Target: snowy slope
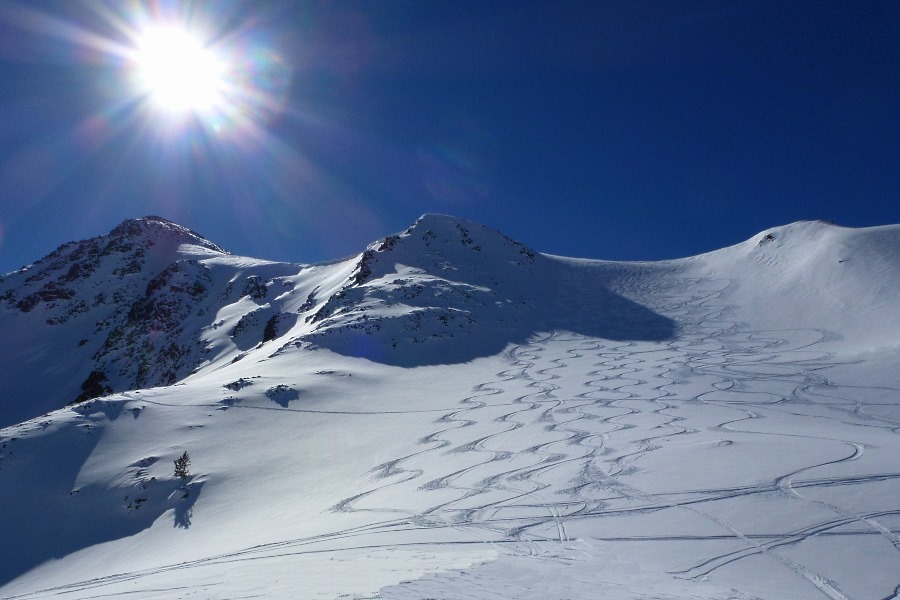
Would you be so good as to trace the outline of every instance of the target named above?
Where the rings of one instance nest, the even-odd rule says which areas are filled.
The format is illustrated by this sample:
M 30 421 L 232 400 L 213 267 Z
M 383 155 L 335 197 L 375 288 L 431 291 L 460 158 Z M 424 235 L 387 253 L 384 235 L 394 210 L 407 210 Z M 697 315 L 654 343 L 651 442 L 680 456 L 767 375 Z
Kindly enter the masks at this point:
M 896 226 L 850 229 L 818 221 L 798 223 L 768 230 L 737 246 L 692 259 L 701 275 L 726 278 L 731 272 L 732 288 L 727 294 L 753 322 L 753 326 L 777 329 L 804 328 L 825 328 L 835 342 L 833 349 L 843 352 L 866 352 L 900 345 L 897 333 L 900 328 L 900 280 L 897 262 L 900 251 L 900 235 Z
M 64 246 L 32 266 L 7 275 L 0 284 L 0 337 L 16 349 L 0 367 L 0 382 L 28 381 L 0 402 L 0 425 L 13 424 L 67 404 L 109 393 L 176 383 L 192 373 L 238 359 L 269 342 L 304 344 L 409 367 L 426 362 L 459 362 L 501 351 L 510 341 L 524 341 L 535 331 L 560 327 L 613 339 L 636 332 L 657 340 L 672 334 L 672 322 L 620 296 L 562 263 L 552 261 L 488 228 L 449 217 L 426 215 L 404 233 L 379 240 L 358 256 L 324 265 L 275 263 L 231 255 L 199 235 L 158 217 L 126 221 L 107 235 Z M 572 320 L 572 303 L 589 302 L 598 310 L 578 312 Z
M 124 245 L 143 249 L 144 265 L 121 279 L 101 249 L 96 279 L 79 280 L 70 298 L 42 297 L 29 312 L 15 306 L 70 272 L 72 245 L 1 282 L 0 334 L 17 345 L 3 365 L 0 443 L 0 541 L 0 598 L 529 598 L 890 598 L 900 585 L 900 375 L 900 226 L 853 230 L 820 223 L 799 223 L 767 231 L 739 245 L 697 257 L 660 263 L 612 263 L 541 255 L 489 228 L 450 217 L 426 215 L 405 232 L 377 241 L 355 258 L 318 265 L 272 263 L 234 256 L 178 226 L 158 219 L 131 221 Z M 92 370 L 102 370 L 117 392 L 41 415 L 71 400 Z M 121 300 L 48 323 L 90 293 L 119 290 Z M 188 478 L 174 477 L 173 461 L 187 450 L 192 460 Z M 174 358 L 164 348 L 189 348 Z M 99 318 L 110 324 L 92 335 Z

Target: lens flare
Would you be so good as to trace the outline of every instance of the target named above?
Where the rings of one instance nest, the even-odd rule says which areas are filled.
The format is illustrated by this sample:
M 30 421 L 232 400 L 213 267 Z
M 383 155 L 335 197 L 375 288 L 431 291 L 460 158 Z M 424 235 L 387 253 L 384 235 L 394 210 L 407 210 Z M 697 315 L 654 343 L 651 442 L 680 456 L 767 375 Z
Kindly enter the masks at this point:
M 268 232 L 272 223 L 287 223 L 285 215 L 302 216 L 305 224 L 339 215 L 341 229 L 369 227 L 378 218 L 366 202 L 369 192 L 333 172 L 312 149 L 317 136 L 354 136 L 329 107 L 317 103 L 319 85 L 330 85 L 332 73 L 344 79 L 359 71 L 372 47 L 357 42 L 368 29 L 365 23 L 338 27 L 340 42 L 332 48 L 314 3 L 299 11 L 292 3 L 259 3 L 248 0 L 209 2 L 198 0 L 100 0 L 82 3 L 58 3 L 50 7 L 11 0 L 0 4 L 0 16 L 6 24 L 28 34 L 34 46 L 27 59 L 77 67 L 81 96 L 97 104 L 51 138 L 36 140 L 18 152 L 0 171 L 0 180 L 11 181 L 33 202 L 46 198 L 82 168 L 92 173 L 102 169 L 100 181 L 90 182 L 93 202 L 111 207 L 123 201 L 151 203 L 156 214 L 230 213 L 245 222 L 264 224 Z M 337 236 L 319 242 L 344 252 Z M 296 236 L 295 229 L 285 226 L 283 237 Z M 294 86 L 295 78 L 302 78 L 303 86 Z
M 206 47 L 185 29 L 170 27 L 153 27 L 142 33 L 135 56 L 135 66 L 141 91 L 149 94 L 155 104 L 166 110 L 175 111 L 191 110 L 200 112 L 214 110 L 221 103 L 225 85 L 225 64 L 212 49 Z
M 129 110 L 137 109 L 149 132 L 168 144 L 176 143 L 181 130 L 189 137 L 199 124 L 208 134 L 223 140 L 261 136 L 263 130 L 282 114 L 293 71 L 270 40 L 269 31 L 254 19 L 241 24 L 232 13 L 221 10 L 202 10 L 192 3 L 121 3 L 98 8 L 98 16 L 118 33 L 115 40 L 78 30 L 69 36 L 76 42 L 86 42 L 93 52 L 107 55 L 111 62 L 118 65 L 122 106 Z

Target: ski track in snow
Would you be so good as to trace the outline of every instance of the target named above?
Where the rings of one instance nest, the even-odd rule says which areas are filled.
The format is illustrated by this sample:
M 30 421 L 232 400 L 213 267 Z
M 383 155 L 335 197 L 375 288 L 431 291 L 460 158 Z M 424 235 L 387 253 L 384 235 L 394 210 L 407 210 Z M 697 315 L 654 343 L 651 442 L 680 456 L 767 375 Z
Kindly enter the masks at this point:
M 688 499 L 675 499 L 664 493 L 649 493 L 626 482 L 642 457 L 664 448 L 667 442 L 696 433 L 678 414 L 677 402 L 697 402 L 729 408 L 736 418 L 715 425 L 723 431 L 742 432 L 741 423 L 760 417 L 758 409 L 792 412 L 792 405 L 822 401 L 829 383 L 814 374 L 833 363 L 814 347 L 829 335 L 824 331 L 750 331 L 722 316 L 728 308 L 715 303 L 723 289 L 702 289 L 710 282 L 692 281 L 685 288 L 695 296 L 677 299 L 663 310 L 669 314 L 694 312 L 683 321 L 700 323 L 669 344 L 615 343 L 555 334 L 515 348 L 508 354 L 513 367 L 497 374 L 498 379 L 478 384 L 473 395 L 460 401 L 465 408 L 445 414 L 437 423 L 442 426 L 421 439 L 428 448 L 392 462 L 383 474 L 400 475 L 394 482 L 347 499 L 338 505 L 339 510 L 397 511 L 377 504 L 378 493 L 423 477 L 420 490 L 452 489 L 458 497 L 410 514 L 418 526 L 489 530 L 528 546 L 529 542 L 570 541 L 565 523 L 615 514 L 673 509 L 689 511 L 722 530 L 714 536 L 616 537 L 615 541 L 734 539 L 742 545 L 742 549 L 710 557 L 673 575 L 701 580 L 727 565 L 761 554 L 813 586 L 823 596 L 842 600 L 850 597 L 831 579 L 781 552 L 784 547 L 795 546 L 817 535 L 881 535 L 899 551 L 898 535 L 878 519 L 900 514 L 900 509 L 860 513 L 802 495 L 803 488 L 842 486 L 900 478 L 900 472 L 860 477 L 813 479 L 815 469 L 858 459 L 866 446 L 853 440 L 835 440 L 847 446 L 847 456 L 804 466 L 774 478 L 770 483 L 733 488 L 692 490 Z M 746 533 L 726 520 L 704 512 L 704 504 L 717 500 L 770 493 L 824 506 L 836 515 L 833 519 L 794 530 L 764 534 Z M 415 464 L 426 454 L 448 450 L 472 454 L 471 465 L 436 477 Z M 593 357 L 592 369 L 584 374 L 589 391 L 565 396 L 559 395 L 558 369 L 573 379 L 569 362 L 587 356 Z M 686 368 L 692 373 L 717 376 L 711 389 L 683 399 L 667 389 L 677 382 L 673 372 Z M 504 447 L 501 437 L 514 431 L 533 430 L 536 426 L 561 437 L 524 448 Z M 567 489 L 555 489 L 542 478 L 551 471 L 573 464 L 579 475 Z M 622 444 L 619 435 L 638 426 L 627 423 L 635 415 L 656 415 L 661 423 Z M 490 397 L 524 388 L 530 392 L 514 398 L 518 409 L 480 418 L 500 405 L 490 403 Z M 794 386 L 788 396 L 772 400 L 770 391 L 752 391 L 761 379 Z M 707 395 L 742 388 L 747 401 L 710 400 Z M 493 431 L 469 438 L 461 434 L 475 424 L 496 423 Z M 635 504 L 636 508 L 606 510 L 610 493 Z M 503 470 L 493 463 L 510 461 L 512 456 L 530 458 L 528 466 Z M 503 516 L 514 508 L 533 512 L 525 516 Z M 862 525 L 862 531 L 836 532 L 849 524 Z M 881 426 L 892 427 L 891 420 L 868 416 Z M 609 417 L 593 413 L 596 409 L 614 409 Z M 759 436 L 791 436 L 785 433 L 754 432 Z M 865 414 L 856 403 L 847 409 Z M 479 502 L 477 497 L 500 498 Z M 564 347 L 550 353 L 551 346 Z
M 816 330 L 753 331 L 728 318 L 729 307 L 720 300 L 730 282 L 695 279 L 669 282 L 667 289 L 632 289 L 633 296 L 658 299 L 654 309 L 687 325 L 669 342 L 602 341 L 566 332 L 554 332 L 508 350 L 508 366 L 491 379 L 476 384 L 468 396 L 452 400 L 410 451 L 371 469 L 367 488 L 335 503 L 333 512 L 371 515 L 367 525 L 307 538 L 287 539 L 199 560 L 82 581 L 7 598 L 103 598 L 103 588 L 164 573 L 280 557 L 380 548 L 379 536 L 404 532 L 408 541 L 383 547 L 493 544 L 504 553 L 561 560 L 596 543 L 695 543 L 685 565 L 669 570 L 670 576 L 693 581 L 718 581 L 721 572 L 757 558 L 808 587 L 810 597 L 858 600 L 837 578 L 806 560 L 803 548 L 812 541 L 845 536 L 878 536 L 890 545 L 900 561 L 900 536 L 895 529 L 900 509 L 857 509 L 815 492 L 900 480 L 900 471 L 844 475 L 837 468 L 866 456 L 867 440 L 813 435 L 813 428 L 797 432 L 767 428 L 767 414 L 795 415 L 856 424 L 854 432 L 873 427 L 897 434 L 898 421 L 867 412 L 863 404 L 841 396 L 842 387 L 818 374 L 834 365 L 834 358 L 816 348 L 830 333 Z M 765 481 L 751 480 L 732 486 L 647 489 L 642 475 L 657 458 L 695 440 L 712 451 L 735 444 L 763 443 L 791 436 L 837 449 L 818 460 L 790 467 Z M 829 514 L 832 518 L 764 531 L 749 529 L 715 509 L 721 502 L 761 499 L 784 506 L 809 505 L 811 515 Z M 621 525 L 604 537 L 605 522 L 649 515 L 662 511 L 705 522 L 709 527 L 693 535 L 667 532 L 623 535 Z M 386 599 L 421 585 L 423 595 L 437 579 L 413 582 L 381 591 Z M 693 417 L 696 406 L 715 407 L 721 420 L 703 424 Z M 447 530 L 452 536 L 435 542 L 429 533 Z M 626 293 L 628 281 L 618 283 Z

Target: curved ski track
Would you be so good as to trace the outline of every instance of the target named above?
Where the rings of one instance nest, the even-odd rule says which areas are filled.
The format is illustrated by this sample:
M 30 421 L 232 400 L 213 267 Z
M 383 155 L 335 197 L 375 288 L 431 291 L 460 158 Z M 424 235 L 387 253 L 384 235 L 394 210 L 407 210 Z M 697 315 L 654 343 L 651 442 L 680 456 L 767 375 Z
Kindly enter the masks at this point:
M 855 509 L 816 492 L 881 483 L 900 490 L 900 468 L 893 472 L 842 475 L 838 468 L 865 455 L 865 439 L 843 439 L 765 428 L 770 415 L 786 415 L 855 424 L 841 431 L 863 431 L 870 427 L 897 434 L 900 422 L 866 412 L 864 403 L 841 396 L 843 387 L 818 374 L 835 363 L 834 359 L 816 347 L 831 334 L 824 330 L 754 331 L 728 317 L 731 308 L 720 300 L 730 281 L 680 280 L 674 277 L 649 289 L 645 279 L 621 280 L 620 292 L 658 299 L 654 309 L 683 323 L 678 336 L 667 343 L 598 340 L 566 332 L 553 332 L 508 350 L 508 366 L 490 380 L 478 383 L 466 397 L 446 400 L 457 405 L 439 416 L 410 451 L 370 470 L 368 489 L 336 502 L 332 510 L 371 514 L 369 525 L 308 538 L 289 539 L 187 563 L 90 580 L 41 592 L 64 596 L 68 592 L 89 590 L 163 571 L 282 556 L 378 547 L 380 534 L 406 532 L 409 544 L 498 544 L 507 552 L 553 557 L 552 544 L 578 552 L 576 529 L 593 522 L 591 540 L 614 542 L 698 542 L 690 563 L 669 572 L 678 577 L 703 581 L 752 557 L 761 558 L 809 586 L 810 597 L 856 600 L 831 573 L 818 571 L 802 550 L 809 540 L 843 536 L 876 536 L 884 539 L 896 555 L 892 560 L 900 566 L 900 535 L 890 524 L 900 522 L 900 503 L 877 509 Z M 710 449 L 746 441 L 797 437 L 837 449 L 820 460 L 786 468 L 763 482 L 750 478 L 741 484 L 694 488 L 689 481 L 675 490 L 643 489 L 645 465 L 674 445 L 712 439 L 719 439 Z M 750 530 L 710 507 L 719 502 L 766 497 L 772 503 L 803 503 L 830 517 L 793 527 L 773 523 L 769 531 Z M 710 526 L 694 535 L 667 532 L 599 535 L 608 519 L 651 514 L 661 510 L 701 520 Z M 699 423 L 693 415 L 704 405 L 727 417 L 712 423 Z M 456 531 L 451 541 L 432 542 L 427 532 Z M 730 543 L 725 551 L 710 550 L 716 540 Z

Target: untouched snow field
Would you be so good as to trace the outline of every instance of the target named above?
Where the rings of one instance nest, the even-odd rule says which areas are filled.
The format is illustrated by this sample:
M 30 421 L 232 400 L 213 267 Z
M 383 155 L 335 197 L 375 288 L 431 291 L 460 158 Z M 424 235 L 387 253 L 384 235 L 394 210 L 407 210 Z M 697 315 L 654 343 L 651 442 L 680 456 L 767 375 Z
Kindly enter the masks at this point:
M 777 227 L 739 245 L 697 257 L 659 263 L 613 263 L 536 255 L 484 228 L 449 218 L 429 216 L 390 244 L 373 244 L 369 259 L 298 268 L 290 292 L 276 300 L 285 314 L 319 289 L 314 319 L 296 318 L 273 340 L 253 346 L 220 326 L 204 328 L 209 359 L 176 384 L 110 394 L 0 429 L 0 599 L 314 599 L 735 599 L 886 600 L 900 595 L 900 226 L 852 230 L 816 222 Z M 286 266 L 215 254 L 201 260 L 213 266 L 290 272 Z M 243 296 L 202 317 L 211 322 L 236 321 L 258 306 Z M 421 247 L 412 239 L 427 226 L 435 244 L 461 234 L 463 245 Z M 189 478 L 174 478 L 172 462 L 187 450 L 191 459 Z M 351 286 L 340 288 L 361 263 L 370 271 Z M 442 333 L 460 319 L 457 338 Z

